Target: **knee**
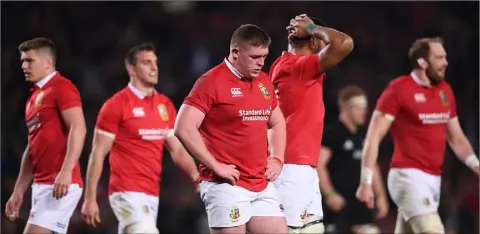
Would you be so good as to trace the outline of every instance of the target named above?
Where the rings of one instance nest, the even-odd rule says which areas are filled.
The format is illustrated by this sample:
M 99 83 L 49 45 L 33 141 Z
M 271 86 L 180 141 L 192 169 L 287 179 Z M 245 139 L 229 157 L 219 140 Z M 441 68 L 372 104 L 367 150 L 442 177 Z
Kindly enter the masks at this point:
M 408 221 L 414 233 L 432 233 L 441 234 L 445 233 L 444 227 L 438 214 L 439 213 L 432 213 L 430 214 L 420 215 L 412 218 Z
M 125 227 L 125 232 L 128 234 L 138 233 L 138 234 L 142 233 L 143 234 L 159 234 L 159 231 L 156 226 L 156 222 L 152 220 L 153 221 L 143 221 L 135 222 Z

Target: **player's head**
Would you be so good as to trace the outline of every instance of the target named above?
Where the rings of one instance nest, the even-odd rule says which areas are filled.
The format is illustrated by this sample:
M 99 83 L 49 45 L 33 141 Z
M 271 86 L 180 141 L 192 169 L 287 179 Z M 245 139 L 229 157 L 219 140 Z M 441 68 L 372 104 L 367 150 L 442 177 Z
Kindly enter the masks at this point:
M 143 84 L 147 86 L 155 86 L 158 82 L 158 60 L 156 54 L 156 49 L 153 43 L 145 43 L 132 47 L 127 53 L 125 57 L 125 63 L 127 71 L 131 79 L 137 79 Z
M 47 76 L 55 70 L 56 54 L 56 47 L 54 43 L 50 40 L 45 38 L 33 38 L 35 39 L 28 40 L 21 43 L 18 47 L 20 54 L 22 66 L 21 67 L 25 75 L 26 80 L 30 82 L 37 82 Z
M 408 54 L 411 62 L 414 69 L 420 69 L 424 71 L 429 79 L 434 84 L 438 83 L 443 80 L 445 76 L 445 72 L 448 65 L 447 56 L 445 49 L 443 45 L 443 39 L 439 37 L 432 37 L 430 38 L 421 38 L 416 40 L 410 48 Z
M 313 54 L 313 53 L 317 53 L 321 51 L 326 45 L 323 41 L 317 38 L 312 36 L 308 36 L 307 38 L 302 38 L 294 37 L 289 39 L 289 45 L 294 48 L 297 49 L 301 49 L 305 48 L 306 49 Z M 326 26 L 324 22 L 318 18 L 312 17 L 308 16 L 313 22 L 316 25 L 324 27 Z
M 230 46 L 230 57 L 238 70 L 248 78 L 253 78 L 257 77 L 263 68 L 266 57 L 269 52 L 269 47 L 271 40 L 268 34 L 258 26 L 251 24 L 244 24 L 237 28 L 231 37 Z
M 338 103 L 340 110 L 341 114 L 343 115 L 351 121 L 356 125 L 362 125 L 365 123 L 367 111 L 367 105 L 368 105 L 367 101 L 366 94 L 363 89 L 357 86 L 353 85 L 348 85 L 340 90 L 338 96 Z

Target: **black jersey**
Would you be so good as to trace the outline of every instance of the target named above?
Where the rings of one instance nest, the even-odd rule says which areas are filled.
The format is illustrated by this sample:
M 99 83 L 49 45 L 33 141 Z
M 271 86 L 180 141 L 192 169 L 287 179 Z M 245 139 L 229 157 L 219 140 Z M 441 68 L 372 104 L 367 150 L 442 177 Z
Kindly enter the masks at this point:
M 341 121 L 336 121 L 325 129 L 322 146 L 331 149 L 331 157 L 327 165 L 329 172 L 331 181 L 336 191 L 346 197 L 354 196 L 359 183 L 360 170 L 361 166 L 361 157 L 366 131 L 364 127 L 359 127 L 355 133 L 352 133 Z

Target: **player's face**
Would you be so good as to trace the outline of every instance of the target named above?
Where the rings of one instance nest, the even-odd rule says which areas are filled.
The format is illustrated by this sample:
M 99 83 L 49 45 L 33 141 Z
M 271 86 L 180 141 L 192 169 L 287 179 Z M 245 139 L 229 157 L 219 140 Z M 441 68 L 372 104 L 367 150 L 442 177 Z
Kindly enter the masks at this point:
M 245 45 L 238 49 L 238 60 L 239 68 L 240 72 L 249 78 L 257 78 L 260 73 L 264 65 L 265 60 L 269 52 L 269 48 L 265 46 L 256 47 L 249 45 Z
M 442 44 L 440 43 L 430 43 L 430 53 L 428 59 L 428 66 L 426 70 L 426 73 L 433 83 L 437 83 L 441 81 L 445 78 L 445 74 L 448 64 L 446 52 Z
M 29 50 L 21 53 L 21 67 L 25 75 L 26 81 L 35 83 L 47 76 L 49 74 L 46 74 L 48 70 L 51 65 L 51 60 L 49 57 L 37 50 Z
M 360 126 L 363 125 L 364 125 L 366 118 L 367 111 L 367 107 L 364 105 L 356 105 L 349 108 L 349 112 L 350 116 L 355 124 Z
M 156 54 L 152 51 L 141 51 L 136 55 L 137 57 L 137 62 L 134 68 L 134 73 L 133 75 L 135 76 L 144 83 L 148 85 L 154 86 L 154 85 L 158 84 L 158 64 L 157 66 L 158 60 Z

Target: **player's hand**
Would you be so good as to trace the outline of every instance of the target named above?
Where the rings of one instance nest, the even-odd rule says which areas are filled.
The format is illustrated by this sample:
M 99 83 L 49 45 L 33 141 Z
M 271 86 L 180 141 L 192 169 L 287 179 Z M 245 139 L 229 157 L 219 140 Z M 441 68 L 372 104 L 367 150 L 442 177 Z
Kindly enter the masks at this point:
M 333 211 L 336 212 L 340 211 L 344 208 L 346 203 L 344 199 L 341 195 L 337 193 L 334 193 L 326 197 L 326 203 L 329 208 Z
M 68 192 L 69 187 L 72 181 L 72 172 L 62 171 L 60 171 L 57 175 L 55 180 L 54 185 L 52 196 L 56 198 L 57 200 L 61 198 L 67 194 Z
M 217 163 L 217 164 L 213 170 L 216 175 L 222 178 L 227 180 L 230 184 L 235 185 L 236 181 L 239 179 L 240 173 L 236 168 L 236 166 L 234 165 L 229 164 L 229 165 L 222 163 Z
M 285 29 L 289 32 L 288 38 L 290 39 L 294 37 L 297 38 L 306 38 L 310 36 L 310 32 L 309 34 L 306 29 L 307 25 L 315 23 L 305 14 L 304 14 L 296 16 L 293 20 L 292 18 L 290 21 L 290 25 Z
M 358 188 L 356 194 L 357 199 L 360 201 L 365 203 L 366 204 L 368 208 L 373 209 L 374 207 L 374 197 L 372 185 L 368 185 L 363 183 L 361 183 Z
M 278 161 L 273 159 L 269 159 L 268 162 L 266 170 L 264 174 L 269 181 L 273 181 L 277 179 L 281 172 L 283 165 L 279 162 Z
M 381 219 L 385 218 L 388 214 L 389 210 L 389 204 L 387 199 L 385 198 L 378 198 L 376 204 L 377 211 L 376 215 L 376 219 Z
M 14 221 L 18 219 L 19 217 L 20 212 L 19 211 L 23 202 L 23 194 L 17 193 L 14 192 L 9 199 L 6 204 L 5 212 L 6 216 L 9 220 Z
M 98 204 L 96 200 L 93 201 L 85 200 L 82 206 L 81 212 L 81 216 L 84 221 L 89 225 L 95 227 L 96 227 L 96 224 L 100 224 L 101 222 L 100 217 Z

